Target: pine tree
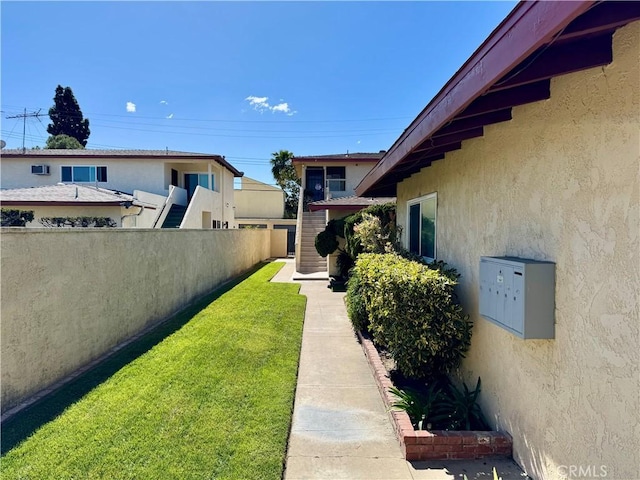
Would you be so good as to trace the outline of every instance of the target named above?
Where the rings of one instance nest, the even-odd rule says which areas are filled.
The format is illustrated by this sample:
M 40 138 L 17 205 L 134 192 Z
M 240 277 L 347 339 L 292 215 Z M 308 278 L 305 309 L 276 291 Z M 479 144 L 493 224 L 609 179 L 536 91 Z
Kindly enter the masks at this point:
M 51 136 L 63 135 L 67 135 L 76 139 L 85 148 L 90 133 L 89 124 L 89 120 L 84 118 L 77 101 L 70 87 L 63 87 L 58 85 L 55 92 L 54 101 L 55 104 L 49 109 L 49 113 L 52 123 L 48 125 L 47 131 Z

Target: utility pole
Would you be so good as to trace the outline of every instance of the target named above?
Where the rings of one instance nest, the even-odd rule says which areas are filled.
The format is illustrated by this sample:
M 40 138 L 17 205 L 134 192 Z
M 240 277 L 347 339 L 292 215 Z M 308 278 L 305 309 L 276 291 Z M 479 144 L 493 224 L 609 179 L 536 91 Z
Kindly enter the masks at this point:
M 11 116 L 7 116 L 6 119 L 23 118 L 23 139 L 22 146 L 23 154 L 26 153 L 25 143 L 26 127 L 26 118 L 36 118 L 40 121 L 39 117 L 42 116 L 40 115 L 41 108 L 37 112 L 33 112 L 27 113 L 26 107 L 24 113 L 16 115 Z

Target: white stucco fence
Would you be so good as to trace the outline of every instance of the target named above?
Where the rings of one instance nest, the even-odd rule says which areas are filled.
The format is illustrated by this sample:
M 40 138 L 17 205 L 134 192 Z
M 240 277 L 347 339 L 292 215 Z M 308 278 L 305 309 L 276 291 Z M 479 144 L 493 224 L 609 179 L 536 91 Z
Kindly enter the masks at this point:
M 270 256 L 271 231 L 263 229 L 227 230 L 119 230 L 65 230 L 3 228 L 0 235 L 1 273 L 1 396 L 3 412 L 42 389 L 59 380 L 145 328 L 168 317 L 199 297 Z

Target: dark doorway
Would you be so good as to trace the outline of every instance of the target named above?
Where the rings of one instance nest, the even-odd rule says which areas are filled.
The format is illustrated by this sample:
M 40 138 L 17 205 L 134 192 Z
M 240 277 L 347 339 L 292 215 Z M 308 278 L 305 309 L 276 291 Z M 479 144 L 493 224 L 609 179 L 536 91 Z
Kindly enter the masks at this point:
M 307 167 L 306 172 L 306 191 L 305 193 L 311 197 L 311 201 L 315 201 L 324 200 L 324 169 L 321 167 Z

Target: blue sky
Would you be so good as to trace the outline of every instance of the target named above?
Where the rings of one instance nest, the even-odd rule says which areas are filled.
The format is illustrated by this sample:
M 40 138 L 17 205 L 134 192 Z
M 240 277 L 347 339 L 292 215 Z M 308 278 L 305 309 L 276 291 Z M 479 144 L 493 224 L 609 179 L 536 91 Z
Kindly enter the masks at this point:
M 5 117 L 42 108 L 43 120 L 29 119 L 26 124 L 26 147 L 45 145 L 47 114 L 57 85 L 71 86 L 92 131 L 86 148 L 166 149 L 221 154 L 246 175 L 273 184 L 269 163 L 272 153 L 284 148 L 299 156 L 354 152 L 374 152 L 389 148 L 404 129 L 516 4 L 512 2 L 75 2 L 1 2 L 1 135 L 9 148 L 22 147 L 22 121 Z

